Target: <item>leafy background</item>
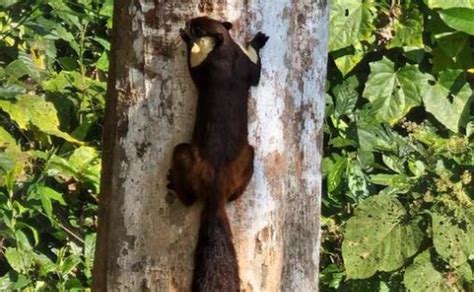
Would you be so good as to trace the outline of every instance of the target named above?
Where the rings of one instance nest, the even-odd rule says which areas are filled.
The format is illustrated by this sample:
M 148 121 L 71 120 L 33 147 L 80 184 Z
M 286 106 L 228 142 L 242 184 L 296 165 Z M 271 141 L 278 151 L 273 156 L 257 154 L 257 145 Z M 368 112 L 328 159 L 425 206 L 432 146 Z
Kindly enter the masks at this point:
M 473 169 L 474 164 L 472 86 L 474 78 L 474 0 L 420 0 L 416 1 L 334 0 L 331 5 L 328 76 L 326 102 L 324 177 L 326 190 L 323 200 L 323 240 L 321 254 L 321 291 L 468 291 L 473 289 L 474 241 Z M 0 0 L 0 290 L 82 291 L 90 287 L 100 175 L 100 149 L 111 22 L 112 0 Z
M 111 25 L 112 0 L 66 0 L 32 1 L 2 0 L 0 6 L 0 291 L 22 290 L 29 291 L 81 291 L 90 286 L 95 237 L 97 206 L 100 175 L 100 142 L 104 107 L 105 81 L 107 76 L 109 43 L 108 38 Z
M 321 287 L 323 291 L 473 291 L 474 241 L 474 190 L 473 175 L 474 165 L 472 88 L 474 77 L 474 0 L 444 1 L 436 0 L 414 1 L 334 0 L 330 16 L 330 33 L 325 134 L 325 153 L 323 170 L 327 194 L 323 199 L 323 234 L 321 272 Z

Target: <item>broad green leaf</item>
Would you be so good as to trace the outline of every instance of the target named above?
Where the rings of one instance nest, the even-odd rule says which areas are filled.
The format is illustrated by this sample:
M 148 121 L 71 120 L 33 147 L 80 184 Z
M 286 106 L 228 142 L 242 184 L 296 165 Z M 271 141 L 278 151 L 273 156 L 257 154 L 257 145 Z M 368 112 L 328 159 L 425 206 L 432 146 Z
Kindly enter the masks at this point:
M 337 52 L 330 55 L 336 60 L 334 60 L 337 67 L 342 74 L 344 76 L 353 70 L 360 62 L 363 58 L 366 53 L 364 46 L 360 43 L 356 42 L 350 47 L 346 49 L 337 51 Z
M 455 273 L 458 279 L 460 279 L 468 283 L 474 284 L 472 281 L 474 280 L 473 277 L 473 271 L 469 263 L 467 262 L 457 267 L 456 266 Z
M 432 52 L 433 58 L 433 73 L 435 73 L 449 69 L 468 69 L 473 63 L 473 58 L 470 43 L 470 36 L 462 32 L 445 32 L 434 35 L 434 41 L 436 44 Z
M 113 0 L 106 0 L 101 3 L 103 3 L 102 7 L 100 11 L 100 15 L 106 16 L 109 18 L 107 19 L 112 19 L 113 9 Z
M 0 6 L 4 7 L 2 8 L 7 8 L 12 5 L 16 4 L 19 0 L 1 0 L 0 2 Z
M 98 152 L 95 148 L 91 147 L 83 146 L 74 150 L 74 151 L 71 155 L 68 160 L 70 166 L 74 168 L 79 172 L 83 170 L 85 168 L 89 167 L 92 161 L 99 159 L 99 154 Z
M 466 126 L 466 137 L 469 138 L 474 134 L 474 121 L 470 121 Z
M 43 185 L 37 185 L 30 194 L 29 198 L 33 199 L 40 200 L 42 205 L 43 209 L 49 218 L 53 217 L 53 201 L 59 202 L 62 205 L 66 205 L 63 198 L 62 194 L 57 192 L 55 190 Z
M 15 139 L 2 127 L 0 127 L 0 147 L 6 147 L 10 145 L 12 145 L 12 146 L 17 144 Z
M 92 267 L 94 260 L 95 247 L 96 239 L 96 234 L 90 234 L 85 237 L 84 250 L 84 262 L 86 269 L 85 273 L 91 277 L 92 275 L 91 273 Z
M 380 185 L 388 186 L 401 190 L 407 190 L 411 186 L 409 178 L 406 175 L 402 174 L 385 174 L 381 173 L 379 174 L 371 175 L 370 177 L 370 181 L 375 184 Z
M 0 87 L 0 98 L 1 98 L 5 99 L 12 98 L 18 95 L 23 94 L 27 91 L 26 90 L 23 86 L 18 84 L 11 83 L 9 84 L 4 84 L 4 85 Z
M 360 41 L 367 40 L 373 35 L 374 27 L 373 23 L 375 16 L 375 2 L 371 0 L 355 1 L 349 0 L 336 0 L 331 3 L 330 22 L 330 33 L 329 50 L 330 52 L 350 46 Z
M 447 9 L 456 7 L 473 8 L 474 8 L 474 0 L 448 0 L 450 1 L 442 0 L 424 0 L 424 1 L 428 7 L 432 9 L 435 8 Z
M 72 81 L 68 80 L 67 74 L 63 72 L 54 75 L 50 78 L 42 82 L 42 85 L 43 89 L 52 92 L 63 92 L 68 88 L 66 87 L 71 86 L 71 82 Z
M 8 100 L 0 100 L 0 109 L 7 113 L 13 121 L 15 121 L 19 127 L 19 128 L 23 129 L 27 129 L 28 124 L 29 120 L 29 116 L 27 111 L 23 111 L 21 107 L 16 104 L 18 103 Z
M 464 8 L 452 8 L 448 9 L 439 11 L 439 14 L 442 20 L 449 26 L 454 29 L 465 32 L 471 35 L 474 35 L 474 9 Z
M 457 267 L 467 262 L 470 255 L 474 255 L 474 208 L 466 209 L 460 206 L 457 211 L 458 216 L 453 216 L 450 211 L 448 214 L 439 210 L 435 210 L 431 211 L 433 235 L 433 242 L 436 250 L 445 260 L 449 262 L 452 267 Z
M 397 122 L 409 112 L 411 108 L 419 105 L 421 101 L 421 93 L 427 87 L 430 76 L 419 71 L 416 65 L 407 65 L 396 71 L 394 67 L 394 63 L 385 57 L 381 60 L 370 64 L 371 72 L 362 95 L 370 101 L 376 114 L 377 119 L 382 122 L 386 122 L 393 125 Z
M 10 278 L 9 272 L 8 274 L 7 272 L 4 276 L 0 277 L 0 291 L 11 291 L 14 283 Z
M 398 157 L 391 155 L 384 155 L 383 154 L 382 159 L 385 165 L 395 172 L 400 174 L 405 173 L 404 168 L 404 162 L 403 158 Z
M 454 83 L 443 84 L 444 79 L 449 78 L 452 76 L 459 76 L 460 71 L 450 70 L 441 73 L 440 80 L 435 85 L 427 87 L 427 90 L 423 96 L 423 100 L 426 110 L 434 115 L 435 118 L 439 121 L 447 128 L 456 133 L 459 133 L 459 126 L 464 126 L 467 122 L 467 112 L 469 109 L 470 102 L 472 98 L 472 90 L 466 82 L 457 93 L 450 90 Z M 452 102 L 448 99 L 452 97 Z
M 357 64 L 362 60 L 363 56 L 363 54 L 357 51 L 353 54 L 345 55 L 336 59 L 335 60 L 336 65 L 341 72 L 343 76 L 347 75 L 353 69 L 354 69 Z
M 27 75 L 35 80 L 41 80 L 41 71 L 34 63 L 31 57 L 24 53 L 20 53 L 17 59 L 9 64 L 5 69 L 5 73 L 9 76 L 10 80 L 16 80 L 26 75 Z
M 448 285 L 442 274 L 436 270 L 431 261 L 430 253 L 429 251 L 425 251 L 416 257 L 413 264 L 406 269 L 404 276 L 404 283 L 407 288 L 411 291 L 416 292 L 423 291 L 440 292 L 457 291 L 451 289 Z
M 38 151 L 32 151 L 31 154 L 35 157 L 48 162 L 45 164 L 45 172 L 48 176 L 52 176 L 59 177 L 66 181 L 70 179 L 76 175 L 76 169 L 68 164 L 70 163 L 65 159 L 56 155 L 47 155 L 49 154 L 44 152 Z
M 388 42 L 387 46 L 388 48 L 401 47 L 410 47 L 423 48 L 424 46 L 422 37 L 423 35 L 423 16 L 417 7 L 413 2 L 412 4 L 405 7 L 402 5 L 401 13 L 400 17 L 394 19 L 393 27 L 393 31 L 394 37 Z
M 347 165 L 347 159 L 340 157 L 336 162 L 329 171 L 327 178 L 328 190 L 330 192 L 332 192 L 336 190 L 340 184 Z
M 8 263 L 13 269 L 19 273 L 23 273 L 27 272 L 30 268 L 32 264 L 32 261 L 30 256 L 26 252 L 22 252 L 14 248 L 7 247 L 4 254 L 6 259 L 7 259 Z
M 357 102 L 359 94 L 356 89 L 359 84 L 357 79 L 354 75 L 344 81 L 341 85 L 336 86 L 333 90 L 333 92 L 335 99 L 335 111 L 334 113 L 337 118 L 343 115 L 347 115 L 353 113 L 353 111 Z
M 43 254 L 36 254 L 35 253 L 34 260 L 38 266 L 40 274 L 44 276 L 48 275 L 49 273 L 57 271 L 57 267 L 55 263 L 49 258 L 45 255 Z
M 380 151 L 395 151 L 397 146 L 392 136 L 382 126 L 375 123 L 364 121 L 358 121 L 357 124 L 357 132 L 360 151 L 361 150 L 365 152 Z
M 20 250 L 24 251 L 28 251 L 32 249 L 32 247 L 26 234 L 21 230 L 16 230 L 15 235 L 16 242 L 19 249 Z
M 96 65 L 97 68 L 105 72 L 107 72 L 109 67 L 109 61 L 108 54 L 106 51 L 102 53 L 101 57 L 97 60 Z
M 62 194 L 49 187 L 42 185 L 37 185 L 36 188 L 37 193 L 39 196 L 48 198 L 50 200 L 55 201 L 59 203 L 64 206 L 66 206 L 66 204 L 65 202 Z
M 362 170 L 359 162 L 355 160 L 348 164 L 347 171 L 347 181 L 348 188 L 352 197 L 357 201 L 358 201 L 369 196 L 369 191 L 367 185 L 367 180 L 366 176 Z
M 377 195 L 364 200 L 355 210 L 354 216 L 348 220 L 344 236 L 342 250 L 347 276 L 350 279 L 361 279 L 368 278 L 373 275 L 378 271 L 392 271 L 401 267 L 409 257 L 413 256 L 417 251 L 424 237 L 423 233 L 419 228 L 416 220 L 408 221 L 405 218 L 407 214 L 406 210 L 396 198 L 386 195 Z
M 31 124 L 36 127 L 41 131 L 47 134 L 56 136 L 65 139 L 66 141 L 80 144 L 81 142 L 59 129 L 59 122 L 56 110 L 51 102 L 47 102 L 44 98 L 37 96 L 32 96 L 28 95 L 21 98 L 16 102 L 0 100 L 0 109 L 8 113 L 13 121 L 14 120 L 22 129 L 28 129 Z
M 78 256 L 69 256 L 62 262 L 60 267 L 62 276 L 64 278 L 66 278 L 71 271 L 78 265 L 82 262 Z
M 68 160 L 69 165 L 75 169 L 75 176 L 77 179 L 84 180 L 92 182 L 98 192 L 100 180 L 100 173 L 101 169 L 100 158 L 99 154 L 97 150 L 91 147 L 78 147 L 73 153 Z

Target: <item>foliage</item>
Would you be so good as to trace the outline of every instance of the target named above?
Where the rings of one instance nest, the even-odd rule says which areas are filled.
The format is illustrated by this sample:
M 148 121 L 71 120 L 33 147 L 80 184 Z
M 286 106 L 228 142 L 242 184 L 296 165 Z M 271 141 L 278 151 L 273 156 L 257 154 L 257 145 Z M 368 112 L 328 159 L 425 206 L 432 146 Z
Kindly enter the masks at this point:
M 467 0 L 458 1 L 416 0 L 409 1 L 337 0 L 332 4 L 330 22 L 330 62 L 328 66 L 328 87 L 325 132 L 326 141 L 323 168 L 327 193 L 323 200 L 323 239 L 321 279 L 322 290 L 375 291 L 469 291 L 473 289 L 474 245 L 474 185 L 473 102 L 474 2 Z
M 106 72 L 108 65 L 108 30 L 111 25 L 112 0 L 72 0 L 30 1 L 9 0 L 0 2 L 0 272 L 0 290 L 81 291 L 90 286 L 92 261 L 94 250 L 97 206 L 100 171 L 100 124 L 103 114 Z

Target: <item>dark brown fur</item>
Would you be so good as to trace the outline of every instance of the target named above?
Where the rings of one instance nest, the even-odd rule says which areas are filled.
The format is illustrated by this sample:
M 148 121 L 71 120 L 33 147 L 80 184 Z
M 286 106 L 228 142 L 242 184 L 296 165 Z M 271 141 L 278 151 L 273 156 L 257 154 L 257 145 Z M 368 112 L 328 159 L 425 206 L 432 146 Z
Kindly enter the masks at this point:
M 177 145 L 174 150 L 172 165 L 169 177 L 170 181 L 169 188 L 175 191 L 180 200 L 186 205 L 191 205 L 198 198 L 203 199 L 205 203 L 201 218 L 201 225 L 195 255 L 195 264 L 192 287 L 192 291 L 208 292 L 219 291 L 233 292 L 239 290 L 238 262 L 232 240 L 232 234 L 225 208 L 226 202 L 237 199 L 244 191 L 252 176 L 254 151 L 248 142 L 247 115 L 248 94 L 250 86 L 257 85 L 260 77 L 260 58 L 257 64 L 252 62 L 232 39 L 228 32 L 232 25 L 226 22 L 221 22 L 205 17 L 200 17 L 188 21 L 184 30 L 181 30 L 181 36 L 187 45 L 189 55 L 194 40 L 202 36 L 212 36 L 217 44 L 214 49 L 202 63 L 195 67 L 189 66 L 192 79 L 198 90 L 199 95 L 195 125 L 191 143 Z M 257 52 L 264 46 L 268 37 L 259 32 L 250 43 Z

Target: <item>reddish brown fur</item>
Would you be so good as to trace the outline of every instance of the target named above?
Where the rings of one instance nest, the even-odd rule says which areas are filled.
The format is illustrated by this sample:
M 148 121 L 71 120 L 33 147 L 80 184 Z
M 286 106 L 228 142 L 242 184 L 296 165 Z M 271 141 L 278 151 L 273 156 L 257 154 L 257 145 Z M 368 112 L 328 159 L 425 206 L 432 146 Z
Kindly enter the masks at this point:
M 230 23 L 224 23 L 204 17 L 191 19 L 180 33 L 186 44 L 189 52 L 195 39 L 204 36 L 214 37 L 216 45 L 213 50 L 201 64 L 193 68 L 189 67 L 193 81 L 198 89 L 199 95 L 196 120 L 193 137 L 191 143 L 177 145 L 174 150 L 172 165 L 169 177 L 170 181 L 169 188 L 175 191 L 180 200 L 186 205 L 190 205 L 198 198 L 204 200 L 205 206 L 202 212 L 201 225 L 195 255 L 195 267 L 192 287 L 192 291 L 226 291 L 230 292 L 239 291 L 238 265 L 228 218 L 225 211 L 225 203 L 237 199 L 244 191 L 252 176 L 254 152 L 247 139 L 247 109 L 248 93 L 250 86 L 258 84 L 260 73 L 260 61 L 256 64 L 251 62 L 229 35 Z M 250 43 L 257 52 L 269 38 L 260 32 Z

